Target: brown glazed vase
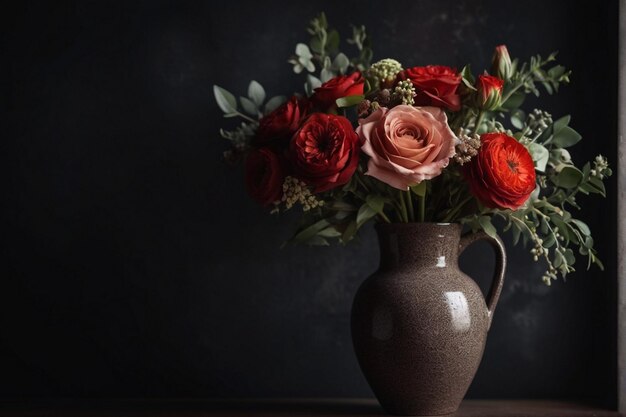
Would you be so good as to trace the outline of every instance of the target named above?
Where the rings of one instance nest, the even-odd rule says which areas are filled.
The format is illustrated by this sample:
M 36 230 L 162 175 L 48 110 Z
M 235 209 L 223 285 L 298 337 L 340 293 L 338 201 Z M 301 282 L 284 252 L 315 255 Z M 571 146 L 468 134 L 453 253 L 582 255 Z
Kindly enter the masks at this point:
M 424 416 L 436 416 L 452 414 L 457 410 L 476 372 L 482 357 L 487 334 L 503 283 L 506 258 L 503 242 L 482 232 L 461 237 L 462 226 L 458 224 L 411 223 L 407 224 L 377 224 L 380 247 L 380 265 L 378 270 L 362 283 L 355 297 L 352 309 L 351 325 L 354 348 L 363 373 L 382 406 L 389 414 Z M 487 240 L 496 251 L 496 272 L 486 301 L 476 283 L 458 268 L 458 255 L 475 240 Z

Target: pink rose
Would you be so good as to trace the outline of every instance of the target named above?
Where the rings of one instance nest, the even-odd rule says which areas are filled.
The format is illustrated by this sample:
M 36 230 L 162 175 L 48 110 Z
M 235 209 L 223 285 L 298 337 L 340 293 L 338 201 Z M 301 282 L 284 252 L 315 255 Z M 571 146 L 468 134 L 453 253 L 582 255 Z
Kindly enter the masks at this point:
M 424 180 L 433 178 L 441 174 L 442 169 L 448 165 L 449 160 L 455 153 L 456 137 L 448 126 L 445 112 L 437 107 L 416 107 L 405 105 L 400 105 L 390 109 L 380 108 L 368 117 L 359 121 L 360 126 L 356 130 L 362 143 L 362 151 L 370 157 L 367 174 L 372 176 L 393 187 L 403 190 Z

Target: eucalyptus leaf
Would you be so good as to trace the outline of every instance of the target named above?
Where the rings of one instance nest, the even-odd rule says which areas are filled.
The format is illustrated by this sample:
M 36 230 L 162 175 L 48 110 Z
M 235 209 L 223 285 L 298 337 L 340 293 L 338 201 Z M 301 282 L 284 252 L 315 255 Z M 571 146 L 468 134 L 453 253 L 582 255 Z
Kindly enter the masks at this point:
M 357 228 L 360 227 L 366 222 L 375 216 L 377 213 L 370 205 L 366 203 L 361 206 L 357 214 L 357 218 L 356 222 L 357 224 Z
M 547 74 L 550 78 L 558 80 L 566 71 L 565 67 L 561 66 L 562 65 L 558 65 L 553 67 L 547 71 Z
M 337 55 L 333 61 L 333 67 L 337 68 L 338 69 L 340 74 L 345 74 L 350 64 L 350 61 L 346 55 L 342 53 L 337 54 Z
M 600 194 L 605 195 L 606 191 L 604 183 L 599 178 L 595 177 L 590 177 L 589 180 L 589 184 L 593 185 L 595 188 L 599 190 Z
M 558 268 L 564 263 L 565 259 L 561 253 L 557 251 L 555 251 L 555 254 L 553 262 L 553 266 L 556 268 Z
M 524 128 L 525 123 L 524 122 L 526 118 L 526 115 L 524 111 L 520 109 L 517 109 L 512 112 L 510 117 L 512 125 L 516 128 L 520 130 Z
M 426 193 L 426 185 L 427 185 L 426 181 L 421 181 L 421 182 L 415 185 L 410 187 L 411 191 L 415 194 L 420 197 L 424 197 Z
M 347 218 L 351 216 L 352 216 L 353 213 L 349 211 L 337 211 L 335 215 L 332 217 L 336 220 L 342 221 Z
M 308 72 L 313 72 L 315 71 L 315 67 L 314 63 L 310 60 L 309 60 L 304 63 L 304 67 L 306 68 Z
M 571 117 L 570 115 L 566 115 L 557 120 L 553 123 L 553 127 L 555 134 L 557 133 L 569 124 Z
M 536 143 L 530 143 L 528 146 L 529 153 L 530 153 L 535 164 L 536 169 L 542 172 L 545 172 L 546 168 L 548 162 L 550 157 L 550 153 L 547 148 L 540 144 Z
M 213 86 L 214 95 L 218 105 L 223 112 L 227 114 L 236 113 L 237 111 L 237 105 L 236 101 L 235 96 L 226 90 L 216 85 Z
M 262 105 L 265 99 L 266 95 L 265 91 L 261 84 L 254 80 L 252 80 L 249 85 L 248 90 L 248 97 L 259 107 Z
M 322 83 L 321 80 L 310 74 L 307 75 L 307 80 L 305 86 L 305 90 L 309 96 L 313 93 L 315 89 L 320 87 Z
M 319 235 L 316 235 L 307 240 L 306 243 L 307 244 L 311 246 L 329 246 L 329 242 L 323 237 Z
M 513 245 L 517 245 L 518 243 L 522 232 L 519 225 L 517 223 L 513 222 L 512 224 L 513 244 Z
M 582 136 L 569 126 L 565 126 L 557 132 L 555 130 L 554 135 L 553 144 L 557 146 L 565 148 L 572 146 L 577 143 L 582 139 Z
M 565 164 L 571 163 L 571 156 L 568 150 L 567 150 L 563 148 L 554 148 L 556 149 L 552 149 L 550 153 L 550 157 L 556 161 L 555 165 L 556 165 L 563 163 L 567 163 Z M 587 173 L 586 175 L 583 169 L 583 175 L 587 177 Z
M 266 114 L 270 113 L 276 109 L 285 102 L 288 100 L 285 96 L 275 96 L 270 99 L 266 104 L 264 109 L 264 113 Z
M 310 84 L 313 89 L 320 87 L 322 83 L 319 79 L 314 76 L 309 74 L 308 76 L 307 74 L 307 80 Z
M 344 231 L 341 238 L 342 242 L 345 243 L 351 241 L 356 233 L 357 229 L 357 222 L 353 219 L 348 225 Z
M 253 116 L 258 116 L 258 109 L 256 104 L 249 99 L 245 97 L 240 97 L 240 101 L 245 112 Z
M 554 93 L 554 89 L 552 85 L 552 84 L 548 83 L 550 82 L 544 81 L 542 84 L 546 90 L 548 94 L 552 95 Z
M 300 57 L 306 60 L 308 60 L 313 57 L 307 45 L 303 43 L 298 43 L 296 46 L 296 54 Z
M 558 227 L 559 232 L 565 239 L 569 241 L 570 240 L 570 236 L 569 229 L 567 225 L 558 215 L 555 214 L 550 216 L 550 218 L 553 224 L 557 227 Z
M 332 65 L 332 64 L 331 60 L 329 56 L 325 56 L 323 60 L 322 67 L 325 69 L 331 69 Z
M 523 103 L 525 99 L 525 94 L 518 91 L 518 92 L 513 93 L 504 103 L 503 102 L 501 107 L 505 109 L 512 110 L 520 107 Z
M 472 73 L 470 65 L 466 65 L 462 70 L 460 74 L 462 77 L 462 81 L 465 86 L 466 87 L 470 90 L 472 91 L 476 91 L 476 88 L 474 87 L 475 81 L 475 79 Z
M 364 95 L 352 95 L 354 96 L 349 96 L 340 98 L 336 100 L 336 103 L 338 107 L 342 108 L 349 107 L 357 105 L 363 101 L 364 97 Z
M 556 242 L 556 239 L 554 234 L 548 234 L 544 240 L 542 246 L 545 248 L 549 248 L 553 246 Z
M 355 206 L 349 203 L 342 200 L 335 200 L 328 205 L 328 208 L 332 210 L 345 211 L 356 211 L 357 209 Z
M 561 170 L 556 176 L 552 177 L 552 180 L 557 186 L 570 189 L 577 187 L 580 183 L 583 177 L 582 171 L 571 165 L 565 165 Z
M 481 216 L 477 219 L 481 227 L 486 234 L 493 238 L 497 238 L 497 232 L 495 228 L 491 222 L 491 218 L 488 216 Z
M 369 194 L 366 199 L 366 203 L 377 213 L 381 213 L 383 210 L 385 201 L 383 197 L 379 195 L 373 194 Z
M 303 242 L 307 241 L 317 234 L 317 233 L 325 228 L 331 224 L 325 219 L 323 219 L 305 228 L 299 232 L 294 236 L 293 240 L 299 242 Z
M 334 52 L 338 49 L 340 41 L 339 33 L 335 30 L 331 30 L 328 34 L 326 42 L 326 50 L 330 52 Z
M 332 69 L 323 68 L 320 73 L 320 79 L 322 83 L 326 82 L 331 79 L 335 76 L 335 74 L 332 70 Z
M 342 236 L 342 233 L 338 231 L 335 227 L 336 226 L 330 226 L 318 232 L 317 236 L 321 236 L 327 238 L 334 238 Z
M 310 49 L 314 52 L 320 54 L 322 53 L 322 42 L 320 38 L 316 36 L 312 37 L 309 43 Z
M 571 222 L 575 224 L 580 231 L 584 236 L 590 236 L 591 232 L 587 224 L 577 219 L 572 219 Z
M 568 265 L 573 265 L 575 262 L 575 257 L 572 249 L 567 249 L 565 250 L 564 255 L 566 261 Z

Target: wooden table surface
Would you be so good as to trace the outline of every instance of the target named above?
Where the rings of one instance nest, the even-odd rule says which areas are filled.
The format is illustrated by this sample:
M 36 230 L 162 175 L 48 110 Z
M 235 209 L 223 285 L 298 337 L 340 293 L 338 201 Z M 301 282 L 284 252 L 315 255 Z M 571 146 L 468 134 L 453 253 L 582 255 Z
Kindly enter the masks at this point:
M 50 417 L 54 416 L 87 417 L 127 416 L 138 417 L 154 416 L 159 417 L 171 416 L 190 417 L 242 417 L 246 416 L 259 417 L 313 417 L 318 416 L 333 417 L 380 416 L 386 415 L 374 399 L 278 399 L 270 400 L 79 400 L 23 402 L 17 401 L 0 401 L 0 417 Z M 522 400 L 466 400 L 455 417 L 620 417 L 619 413 L 573 402 Z

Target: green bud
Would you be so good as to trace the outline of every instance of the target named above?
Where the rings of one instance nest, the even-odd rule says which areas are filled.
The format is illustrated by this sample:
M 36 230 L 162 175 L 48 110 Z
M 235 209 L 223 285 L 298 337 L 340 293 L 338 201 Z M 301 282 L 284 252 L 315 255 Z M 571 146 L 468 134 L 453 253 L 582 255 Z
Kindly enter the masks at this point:
M 503 80 L 507 81 L 512 77 L 513 73 L 513 67 L 510 56 L 507 49 L 505 45 L 500 45 L 495 48 L 495 50 L 492 61 L 492 72 L 498 77 Z

